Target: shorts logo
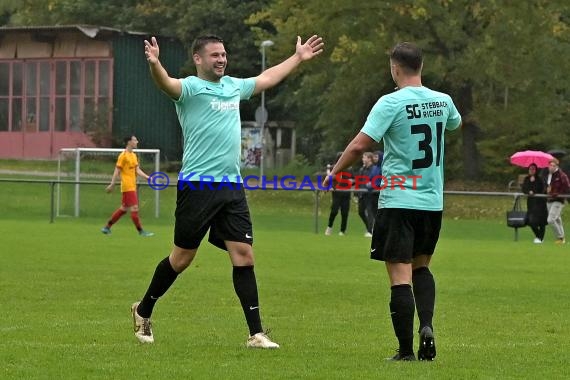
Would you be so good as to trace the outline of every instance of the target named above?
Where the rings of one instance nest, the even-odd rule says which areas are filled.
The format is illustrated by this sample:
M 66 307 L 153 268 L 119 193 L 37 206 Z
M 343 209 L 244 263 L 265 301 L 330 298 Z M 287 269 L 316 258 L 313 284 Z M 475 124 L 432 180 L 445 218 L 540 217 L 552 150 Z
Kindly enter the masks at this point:
M 252 239 L 252 236 L 247 233 L 246 232 L 245 237 L 248 239 Z

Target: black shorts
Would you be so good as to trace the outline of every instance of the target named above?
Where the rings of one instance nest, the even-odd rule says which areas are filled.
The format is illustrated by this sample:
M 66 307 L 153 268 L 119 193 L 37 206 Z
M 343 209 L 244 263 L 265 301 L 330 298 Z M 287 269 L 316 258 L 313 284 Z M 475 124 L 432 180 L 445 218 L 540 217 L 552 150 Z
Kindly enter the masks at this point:
M 208 241 L 217 247 L 227 250 L 224 240 L 242 242 L 252 245 L 253 241 L 252 225 L 248 207 L 243 187 L 233 184 L 233 186 L 220 186 L 216 183 L 211 183 L 212 187 L 206 186 L 200 187 L 200 182 L 178 182 L 177 201 L 175 216 L 174 245 L 184 249 L 197 249 L 209 228 L 210 231 Z
M 438 241 L 442 218 L 442 211 L 431 211 L 410 209 L 390 208 L 383 208 L 378 210 L 375 221 L 371 246 L 371 259 L 396 263 L 411 263 L 414 257 L 421 255 L 432 255 Z

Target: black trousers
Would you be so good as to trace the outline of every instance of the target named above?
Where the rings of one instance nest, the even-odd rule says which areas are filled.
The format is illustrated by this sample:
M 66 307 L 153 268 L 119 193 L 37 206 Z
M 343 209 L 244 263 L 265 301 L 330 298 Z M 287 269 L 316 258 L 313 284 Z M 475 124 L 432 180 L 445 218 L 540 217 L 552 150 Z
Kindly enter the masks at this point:
M 358 207 L 359 215 L 361 219 L 365 225 L 367 232 L 371 233 L 372 232 L 375 216 L 375 208 L 373 204 L 373 194 L 365 193 L 359 193 L 359 198 Z
M 340 232 L 346 232 L 347 226 L 348 216 L 350 207 L 351 193 L 347 192 L 333 191 L 332 194 L 332 202 L 330 214 L 329 216 L 328 227 L 332 228 L 336 217 L 340 209 L 341 217 L 341 225 Z
M 535 235 L 535 237 L 541 240 L 541 241 L 544 240 L 545 232 L 545 226 L 543 225 L 530 225 L 530 227 Z

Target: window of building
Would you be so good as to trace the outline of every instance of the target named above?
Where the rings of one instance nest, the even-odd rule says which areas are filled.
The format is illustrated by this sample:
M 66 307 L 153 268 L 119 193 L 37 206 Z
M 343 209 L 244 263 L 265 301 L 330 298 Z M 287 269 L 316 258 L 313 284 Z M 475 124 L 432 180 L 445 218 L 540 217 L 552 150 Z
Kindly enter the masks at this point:
M 110 128 L 111 117 L 109 113 L 112 106 L 112 59 L 69 59 L 67 60 L 38 60 L 0 61 L 0 131 L 9 131 L 44 132 L 51 131 L 68 132 L 72 131 L 86 132 L 91 124 L 96 123 L 100 128 L 102 122 Z

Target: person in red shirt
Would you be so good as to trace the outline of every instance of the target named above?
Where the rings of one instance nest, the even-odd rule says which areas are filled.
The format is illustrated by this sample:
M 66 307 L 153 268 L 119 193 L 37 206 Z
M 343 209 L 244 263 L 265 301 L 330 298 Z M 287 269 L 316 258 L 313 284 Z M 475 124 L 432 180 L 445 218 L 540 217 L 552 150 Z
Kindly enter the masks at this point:
M 547 222 L 551 227 L 556 237 L 555 244 L 565 244 L 565 235 L 561 215 L 565 202 L 565 198 L 559 196 L 569 193 L 570 187 L 570 182 L 567 175 L 559 168 L 559 162 L 555 157 L 550 161 L 548 169 L 549 173 L 547 177 L 547 199 L 548 217 Z
M 147 237 L 155 235 L 151 232 L 145 231 L 142 227 L 138 213 L 138 206 L 137 187 L 136 180 L 138 175 L 146 179 L 150 178 L 139 166 L 137 155 L 133 150 L 137 148 L 138 140 L 134 135 L 124 138 L 125 149 L 118 157 L 115 169 L 110 183 L 105 190 L 109 193 L 113 192 L 116 180 L 120 177 L 121 181 L 122 205 L 116 210 L 115 210 L 107 224 L 100 230 L 104 234 L 111 234 L 111 227 L 124 215 L 130 210 L 131 214 L 131 218 L 140 236 Z

